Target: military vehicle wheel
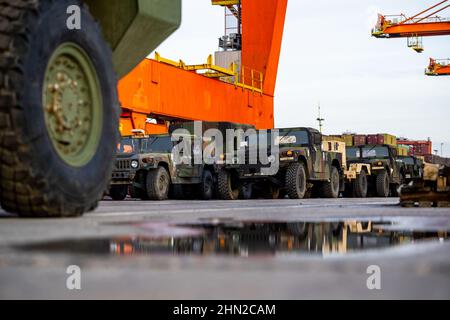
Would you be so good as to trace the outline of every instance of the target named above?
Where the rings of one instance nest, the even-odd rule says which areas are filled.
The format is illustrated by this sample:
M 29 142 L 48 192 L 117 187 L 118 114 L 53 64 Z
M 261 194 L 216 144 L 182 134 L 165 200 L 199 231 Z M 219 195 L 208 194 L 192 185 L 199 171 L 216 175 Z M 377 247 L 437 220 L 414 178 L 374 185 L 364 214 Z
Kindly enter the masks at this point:
M 146 189 L 149 200 L 154 200 L 158 201 L 167 200 L 169 192 L 170 186 L 170 176 L 167 170 L 163 166 L 153 170 L 151 170 L 147 173 L 146 184 Z
M 214 193 L 214 179 L 213 175 L 210 170 L 204 170 L 202 178 L 202 181 L 200 185 L 200 196 L 202 200 L 209 200 L 213 199 Z
M 340 181 L 339 173 L 338 169 L 334 166 L 332 166 L 330 176 L 330 181 L 324 182 L 322 185 L 321 192 L 321 196 L 325 198 L 337 198 L 339 197 Z
M 355 197 L 360 198 L 365 198 L 367 197 L 368 187 L 368 181 L 366 171 L 362 170 L 353 183 L 353 193 Z
M 241 185 L 240 189 L 239 198 L 244 200 L 248 200 L 252 199 L 253 195 L 253 184 L 251 183 L 245 183 Z
M 113 167 L 116 144 L 119 138 L 119 107 L 116 88 L 117 82 L 113 67 L 111 50 L 104 40 L 101 31 L 84 4 L 72 0 L 37 0 L 33 1 L 0 1 L 0 179 L 1 183 L 0 196 L 1 205 L 6 211 L 13 212 L 25 217 L 67 217 L 78 216 L 95 208 L 107 188 Z M 69 30 L 67 26 L 67 7 L 74 4 L 79 4 L 82 24 L 82 30 Z
M 112 199 L 116 201 L 122 201 L 127 197 L 128 193 L 128 186 L 124 185 L 114 185 L 110 187 L 110 189 L 109 193 Z
M 289 198 L 294 199 L 303 199 L 307 190 L 306 175 L 305 169 L 303 163 L 292 163 L 288 168 L 286 174 L 286 187 Z
M 386 170 L 382 170 L 384 171 L 379 172 L 376 179 L 376 188 L 377 196 L 382 197 L 387 197 L 389 196 L 390 188 L 390 181 L 389 176 Z
M 218 189 L 219 197 L 224 200 L 237 200 L 239 197 L 240 186 L 238 177 L 230 171 L 225 170 L 221 170 L 218 175 Z

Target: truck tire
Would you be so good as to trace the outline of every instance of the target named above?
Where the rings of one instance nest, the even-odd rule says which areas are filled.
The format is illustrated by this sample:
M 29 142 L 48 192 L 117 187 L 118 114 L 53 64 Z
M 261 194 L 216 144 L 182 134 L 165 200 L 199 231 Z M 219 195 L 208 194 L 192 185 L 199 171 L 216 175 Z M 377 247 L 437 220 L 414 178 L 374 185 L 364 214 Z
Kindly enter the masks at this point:
M 390 188 L 390 181 L 389 176 L 386 170 L 381 170 L 383 171 L 379 172 L 376 178 L 376 192 L 378 197 L 385 197 L 385 198 L 389 196 Z
M 213 199 L 214 193 L 214 179 L 213 175 L 210 170 L 205 169 L 203 172 L 202 181 L 200 185 L 200 198 L 203 200 L 209 200 Z
M 147 173 L 146 184 L 146 189 L 149 200 L 153 200 L 158 201 L 167 200 L 169 192 L 170 186 L 170 176 L 167 170 L 163 167 L 159 167 L 156 169 L 151 170 Z
M 218 176 L 218 189 L 219 197 L 223 200 L 239 200 L 239 194 L 240 188 L 238 180 L 230 171 L 224 170 L 220 170 Z
M 286 174 L 286 185 L 287 193 L 290 199 L 303 199 L 305 195 L 307 187 L 305 167 L 304 167 L 303 163 L 292 163 L 288 168 Z
M 114 185 L 110 187 L 110 189 L 109 193 L 112 199 L 116 201 L 122 201 L 127 197 L 128 193 L 128 186 L 126 185 Z
M 334 166 L 331 167 L 330 177 L 330 181 L 327 181 L 322 184 L 321 192 L 321 196 L 324 198 L 338 198 L 339 196 L 340 187 L 339 180 L 340 180 L 339 173 L 338 169 Z
M 2 208 L 25 217 L 74 217 L 96 208 L 99 200 L 107 189 L 112 172 L 116 146 L 119 136 L 119 106 L 116 87 L 117 83 L 113 67 L 111 50 L 104 40 L 100 29 L 88 11 L 86 6 L 75 0 L 20 0 L 16 1 L 0 1 L 0 179 L 1 183 L 0 198 Z M 67 7 L 79 4 L 82 24 L 82 30 L 69 30 L 67 26 Z
M 368 187 L 368 181 L 366 171 L 362 170 L 357 177 L 353 183 L 353 193 L 355 197 L 360 198 L 365 198 L 367 197 Z

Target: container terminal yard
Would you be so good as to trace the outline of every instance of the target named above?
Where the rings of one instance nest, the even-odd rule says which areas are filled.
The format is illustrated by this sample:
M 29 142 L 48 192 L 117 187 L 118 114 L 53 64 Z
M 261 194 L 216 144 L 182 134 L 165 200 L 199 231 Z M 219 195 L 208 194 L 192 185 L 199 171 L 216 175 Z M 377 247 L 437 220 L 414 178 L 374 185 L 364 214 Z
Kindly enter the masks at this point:
M 332 120 L 326 113 L 333 105 L 300 106 L 291 119 L 278 103 L 309 93 L 300 87 L 293 90 L 278 78 L 303 71 L 284 67 L 283 58 L 291 55 L 301 60 L 302 51 L 287 50 L 288 26 L 300 19 L 295 10 L 299 4 L 286 0 L 202 0 L 224 20 L 215 22 L 225 31 L 219 37 L 217 50 L 195 65 L 159 51 L 182 30 L 191 0 L 138 0 L 114 1 L 92 0 L 0 0 L 0 299 L 84 299 L 245 300 L 350 299 L 450 299 L 450 159 L 444 149 L 448 127 L 422 123 L 442 135 L 437 139 L 405 125 L 407 117 L 427 117 L 415 108 L 398 118 L 394 111 L 383 121 L 375 123 L 377 109 L 361 106 L 359 114 L 352 114 L 340 104 L 341 117 Z M 383 45 L 383 57 L 391 62 L 427 52 L 427 43 L 450 36 L 450 1 L 429 0 L 417 12 L 406 3 L 402 13 L 385 13 L 381 2 L 372 29 L 364 30 L 374 50 Z M 419 75 L 428 81 L 448 82 L 450 60 L 432 56 Z M 408 45 L 397 53 L 389 55 L 389 46 L 397 44 L 400 38 Z M 340 64 L 336 58 L 333 63 L 313 62 L 318 71 Z M 305 117 L 307 108 L 319 109 L 318 119 Z M 432 97 L 423 97 L 422 109 L 433 109 Z M 407 90 L 395 94 L 408 103 Z M 350 129 L 354 119 L 364 119 L 356 129 Z M 450 114 L 446 109 L 438 118 L 448 120 Z M 380 97 L 390 91 L 380 84 Z M 280 91 L 291 95 L 277 99 Z M 448 90 L 439 97 L 449 98 Z M 196 52 L 194 44 L 187 51 Z M 351 26 L 363 29 L 364 24 Z

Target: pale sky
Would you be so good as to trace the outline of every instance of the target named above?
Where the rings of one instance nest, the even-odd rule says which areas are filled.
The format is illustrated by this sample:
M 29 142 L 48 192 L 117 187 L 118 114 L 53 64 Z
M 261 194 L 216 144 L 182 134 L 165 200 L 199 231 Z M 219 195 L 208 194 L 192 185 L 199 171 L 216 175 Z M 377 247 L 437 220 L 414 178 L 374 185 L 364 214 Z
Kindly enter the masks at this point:
M 450 77 L 425 77 L 424 71 L 430 57 L 439 58 L 450 58 L 450 37 L 424 37 L 425 50 L 421 55 L 406 46 L 406 39 L 378 39 L 371 37 L 370 32 L 376 21 L 377 13 L 392 14 L 404 13 L 410 16 L 439 1 L 435 0 L 412 1 L 408 0 L 380 0 L 376 1 L 354 0 L 331 1 L 317 0 L 313 1 L 289 0 L 278 78 L 275 103 L 275 123 L 277 127 L 304 126 L 317 127 L 318 105 L 320 101 L 326 134 L 338 134 L 348 130 L 360 133 L 390 133 L 415 139 L 425 139 L 429 137 L 434 141 L 433 149 L 440 149 L 440 143 L 444 142 L 444 156 L 450 156 Z M 210 0 L 183 0 L 183 20 L 181 28 L 156 50 L 165 57 L 177 60 L 181 58 L 188 63 L 203 63 L 208 55 L 217 50 L 219 37 L 224 33 L 223 8 L 212 6 Z M 450 17 L 450 8 L 440 14 L 444 17 Z

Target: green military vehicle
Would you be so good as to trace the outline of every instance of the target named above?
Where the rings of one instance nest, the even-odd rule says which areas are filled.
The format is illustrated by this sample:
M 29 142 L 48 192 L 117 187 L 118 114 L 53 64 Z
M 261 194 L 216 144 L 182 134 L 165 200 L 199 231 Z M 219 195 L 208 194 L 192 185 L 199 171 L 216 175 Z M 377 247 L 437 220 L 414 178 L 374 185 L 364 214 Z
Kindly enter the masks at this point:
M 179 199 L 194 198 L 209 200 L 213 198 L 215 178 L 211 167 L 206 165 L 195 165 L 193 161 L 195 149 L 195 142 L 201 142 L 202 138 L 189 134 L 181 135 L 159 135 L 123 137 L 118 147 L 116 166 L 112 174 L 112 179 L 109 194 L 114 200 L 124 200 L 129 192 L 131 197 L 146 200 L 165 200 L 171 197 Z M 178 163 L 173 152 L 175 146 L 184 140 L 189 138 L 192 144 L 188 146 L 193 153 L 181 155 L 183 162 Z
M 169 135 L 152 135 L 139 137 L 137 136 L 123 137 L 118 146 L 118 153 L 116 161 L 116 166 L 113 171 L 109 193 L 113 200 L 124 200 L 129 193 L 132 198 L 139 198 L 143 200 L 166 200 L 168 197 L 171 180 L 174 175 L 175 171 L 171 157 L 173 143 Z
M 174 196 L 181 199 L 190 198 L 200 198 L 204 200 L 209 200 L 217 196 L 217 184 L 218 178 L 214 160 L 207 164 L 204 160 L 204 150 L 209 146 L 215 145 L 214 137 L 208 137 L 204 135 L 209 131 L 214 130 L 220 133 L 224 140 L 227 135 L 227 131 L 233 131 L 240 130 L 245 131 L 251 129 L 255 130 L 254 126 L 228 122 L 210 122 L 203 121 L 199 122 L 186 122 L 170 126 L 170 132 L 173 133 L 179 130 L 184 131 L 184 135 L 191 138 L 192 147 L 191 158 L 176 166 L 176 180 L 174 183 Z M 225 153 L 227 147 L 225 141 L 223 141 Z M 234 145 L 232 149 L 236 150 L 238 146 Z M 200 157 L 196 163 L 196 156 Z
M 346 153 L 347 159 L 347 167 L 351 167 L 353 164 L 366 165 L 359 176 L 358 186 L 361 190 L 360 193 L 382 197 L 397 196 L 397 190 L 403 182 L 400 170 L 401 167 L 397 160 L 397 150 L 394 146 L 388 145 L 364 145 L 360 146 L 347 147 Z
M 123 77 L 173 32 L 179 27 L 181 19 L 181 0 L 0 0 L 0 152 L 1 156 L 0 177 L 1 184 L 0 195 L 1 207 L 7 211 L 30 217 L 60 217 L 77 216 L 95 208 L 108 185 L 113 167 L 116 144 L 119 140 L 119 121 L 120 109 L 117 94 L 117 78 Z
M 400 166 L 400 171 L 401 179 L 403 183 L 408 183 L 413 180 L 422 179 L 423 173 L 424 161 L 414 156 L 398 156 L 397 160 Z
M 292 199 L 301 199 L 310 196 L 316 192 L 319 197 L 332 198 L 337 198 L 344 187 L 343 178 L 345 158 L 345 148 L 334 148 L 334 142 L 325 140 L 323 135 L 317 130 L 310 128 L 291 128 L 287 129 L 279 129 L 279 137 L 272 136 L 273 131 L 269 131 L 267 135 L 258 135 L 259 138 L 246 137 L 245 147 L 246 164 L 232 163 L 237 161 L 225 161 L 215 167 L 218 172 L 218 190 L 220 198 L 227 200 L 246 199 L 259 196 L 266 198 L 278 198 L 287 195 Z M 250 163 L 250 153 L 262 143 L 261 139 L 267 139 L 269 160 L 271 164 L 266 164 L 258 157 L 256 163 Z M 270 155 L 270 146 L 273 142 L 279 146 L 279 153 L 275 155 Z M 270 174 L 264 173 L 262 169 L 266 169 L 278 162 L 279 168 Z M 329 143 L 333 145 L 333 151 L 324 148 Z

